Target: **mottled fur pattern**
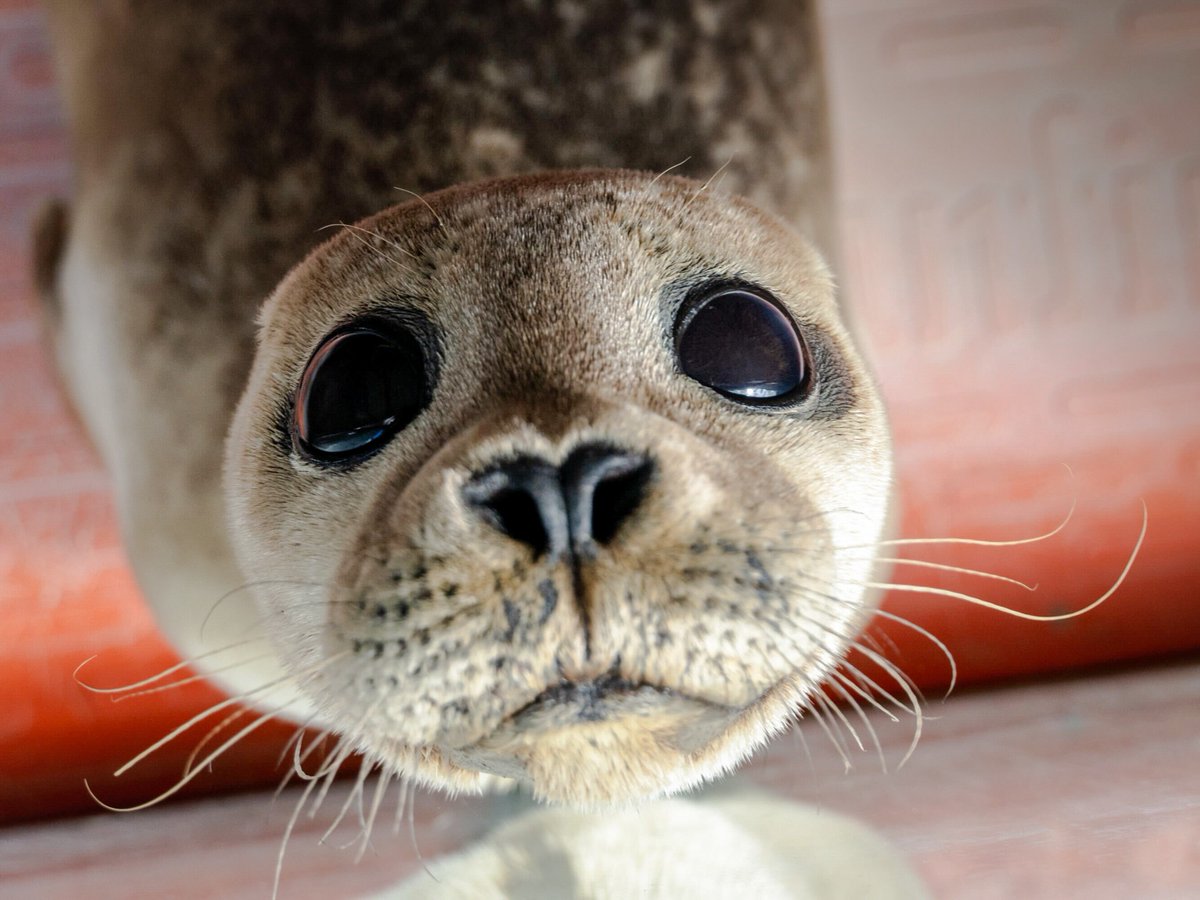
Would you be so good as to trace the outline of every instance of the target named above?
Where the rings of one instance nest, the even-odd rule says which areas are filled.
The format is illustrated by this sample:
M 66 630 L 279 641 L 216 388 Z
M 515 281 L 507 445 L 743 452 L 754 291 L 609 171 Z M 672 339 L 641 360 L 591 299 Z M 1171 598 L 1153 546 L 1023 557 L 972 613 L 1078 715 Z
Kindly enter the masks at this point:
M 870 559 L 886 519 L 891 453 L 881 404 L 843 323 L 822 251 L 834 255 L 828 141 L 819 48 L 810 4 L 793 0 L 634 3 L 568 0 L 434 3 L 51 0 L 59 70 L 78 166 L 73 207 L 52 207 L 37 227 L 36 273 L 66 387 L 113 476 L 123 532 L 141 585 L 164 630 L 186 657 L 227 646 L 213 677 L 249 702 L 337 733 L 395 775 L 459 790 L 517 780 L 539 797 L 590 809 L 670 793 L 723 773 L 782 727 L 836 663 L 869 611 Z M 297 453 L 288 428 L 299 377 L 322 338 L 357 315 L 419 315 L 433 328 L 440 372 L 430 407 L 367 464 L 330 471 Z M 645 498 L 608 546 L 576 566 L 537 556 L 483 523 L 463 505 L 462 484 L 500 459 L 532 454 L 556 465 L 582 444 L 600 441 L 637 452 L 654 463 Z M 684 377 L 672 358 L 671 323 L 690 288 L 716 280 L 768 289 L 802 326 L 814 363 L 813 395 L 797 407 L 747 409 Z
M 880 404 L 838 318 L 828 272 L 810 247 L 771 216 L 678 178 L 604 172 L 503 180 L 414 200 L 340 235 L 292 273 L 263 310 L 263 344 L 229 442 L 230 497 L 243 569 L 271 605 L 270 620 L 305 666 L 338 656 L 307 683 L 323 721 L 358 727 L 365 743 L 386 760 L 397 746 L 429 748 L 457 785 L 471 785 L 483 771 L 521 778 L 546 799 L 592 805 L 682 788 L 737 761 L 780 726 L 828 671 L 861 623 L 869 546 L 880 536 L 890 477 L 889 448 Z M 323 471 L 279 439 L 295 383 L 318 342 L 341 322 L 398 306 L 419 311 L 441 333 L 440 373 L 433 406 L 367 464 L 344 473 Z M 578 590 L 567 561 L 542 558 L 490 527 L 464 505 L 462 485 L 497 460 L 530 454 L 556 462 L 587 442 L 615 444 L 654 459 L 656 475 L 647 496 L 607 549 L 581 568 Z M 714 278 L 767 285 L 804 326 L 818 371 L 814 392 L 802 407 L 747 410 L 675 371 L 669 335 L 675 311 L 692 285 Z M 611 698 L 583 724 L 575 701 L 541 710 L 537 698 L 561 683 L 584 684 L 602 677 L 657 689 Z M 314 604 L 304 584 L 330 584 L 329 606 Z

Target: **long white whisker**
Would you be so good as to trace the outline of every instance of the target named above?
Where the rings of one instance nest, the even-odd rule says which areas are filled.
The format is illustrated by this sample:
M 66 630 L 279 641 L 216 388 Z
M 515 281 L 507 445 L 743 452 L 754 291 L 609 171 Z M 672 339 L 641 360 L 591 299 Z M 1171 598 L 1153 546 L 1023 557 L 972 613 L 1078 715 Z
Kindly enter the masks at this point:
M 920 711 L 918 707 L 907 705 L 891 692 L 882 686 L 856 666 L 849 662 L 848 658 L 844 658 L 840 663 L 840 668 L 848 672 L 853 681 L 859 685 L 864 692 L 863 696 L 879 695 L 884 698 L 899 710 L 907 715 L 914 716 L 918 715 Z M 862 651 L 862 645 L 857 640 L 848 650 L 848 654 L 854 651 Z M 897 716 L 896 721 L 900 721 Z
M 316 786 L 316 781 L 307 784 L 304 788 L 299 799 L 296 803 L 287 823 L 277 855 L 273 881 L 272 900 L 277 900 L 279 891 L 284 860 L 289 841 L 309 795 Z
M 323 660 L 318 664 L 295 675 L 285 675 L 259 687 L 221 701 L 196 714 L 142 751 L 115 771 L 113 775 L 118 777 L 195 725 L 217 712 L 263 694 L 280 685 L 309 674 L 331 664 L 351 651 L 345 651 Z
M 398 779 L 398 792 L 397 805 L 393 823 L 393 833 L 398 836 L 400 833 L 401 826 L 405 809 L 407 805 L 409 793 L 412 789 L 412 782 L 410 778 L 406 776 L 400 776 Z
M 362 860 L 370 844 L 370 840 L 386 788 L 392 776 L 388 769 L 381 767 L 377 778 L 376 787 L 364 828 L 360 845 L 355 857 L 356 864 Z
M 868 561 L 911 566 L 966 575 L 1008 583 L 1030 592 L 1036 591 L 1038 587 L 1011 577 L 974 569 L 929 561 L 899 557 L 870 557 Z M 852 558 L 861 560 L 865 558 Z
M 907 751 L 899 763 L 898 768 L 902 768 L 915 751 L 923 730 L 924 714 L 920 704 L 919 696 L 902 671 L 883 656 L 861 645 L 856 643 L 854 647 L 891 676 L 908 698 L 914 710 L 914 734 Z
M 916 632 L 930 641 L 941 651 L 947 660 L 950 668 L 950 680 L 944 699 L 953 691 L 956 685 L 958 676 L 956 660 L 946 644 L 926 629 L 905 618 L 881 609 L 876 609 L 875 615 L 897 623 Z
M 732 162 L 732 155 L 728 160 L 717 169 L 709 179 L 705 182 L 694 192 L 688 197 L 684 204 L 685 209 L 697 198 L 707 190 Z
M 857 732 L 841 708 L 826 695 L 821 694 L 821 702 L 827 711 L 832 711 L 837 719 L 848 731 L 859 751 L 865 751 L 865 747 Z
M 319 228 L 318 231 L 336 227 L 347 229 L 352 233 L 367 235 L 380 241 L 392 247 L 401 253 L 413 259 L 420 259 L 417 255 L 398 243 L 386 237 L 377 231 L 349 223 L 337 222 Z
M 196 745 L 186 758 L 183 768 L 183 775 L 187 775 L 192 769 L 193 764 L 205 746 L 229 725 L 236 721 L 248 712 L 247 708 L 243 707 L 234 710 L 206 733 Z
M 320 780 L 321 784 L 320 790 L 315 798 L 308 814 L 310 819 L 314 819 L 320 808 L 323 804 L 340 769 L 355 751 L 354 743 L 344 736 L 333 753 L 327 767 L 323 767 L 319 776 L 312 779 L 314 782 Z
M 1073 498 L 1070 508 L 1061 522 L 1052 529 L 1042 534 L 1027 538 L 1004 540 L 995 540 L 964 538 L 902 538 L 881 540 L 873 544 L 846 546 L 840 550 L 867 549 L 884 546 L 935 545 L 959 545 L 989 547 L 1007 547 L 1027 545 L 1045 541 L 1061 533 L 1074 516 L 1077 504 L 1077 498 Z
M 99 657 L 97 653 L 82 661 L 71 674 L 73 678 L 79 686 L 92 693 L 99 694 L 118 694 L 144 687 L 185 669 L 202 660 L 262 641 L 262 637 L 245 640 L 191 657 L 174 664 L 147 678 L 124 685 L 108 688 L 96 687 L 80 680 L 79 674 L 82 669 Z
M 853 768 L 846 749 L 840 737 L 836 736 L 824 720 L 818 707 L 809 702 L 807 707 L 812 714 L 812 718 L 816 721 L 818 725 L 825 733 L 843 761 L 844 771 L 848 773 Z M 819 693 L 815 693 L 811 696 L 819 701 Z
M 876 750 L 883 772 L 887 773 L 887 763 L 876 730 L 856 697 L 841 684 L 838 673 L 834 673 L 834 679 L 827 682 L 830 687 L 838 692 L 845 701 L 851 705 L 867 731 Z
M 237 669 L 241 667 L 265 660 L 275 658 L 274 652 L 253 657 L 218 668 L 207 669 L 201 674 L 197 674 L 161 685 L 145 688 L 128 693 L 122 693 L 114 698 L 113 702 L 122 702 L 179 688 L 193 683 L 210 681 L 211 676 Z M 115 691 L 97 691 L 97 693 L 119 693 Z
M 882 714 L 886 716 L 894 723 L 899 723 L 900 719 L 860 685 L 843 673 L 835 671 L 832 675 L 834 679 L 847 687 L 870 704 Z
M 130 807 L 114 807 L 100 800 L 85 778 L 85 788 L 94 801 L 103 808 L 116 812 L 129 812 L 149 808 L 177 793 L 197 776 L 206 767 L 218 758 L 227 750 L 274 717 L 277 713 L 269 712 L 261 715 L 253 722 L 243 728 L 222 744 L 195 767 L 182 777 L 170 788 L 149 801 Z
M 352 789 L 344 801 L 332 823 L 317 842 L 324 844 L 342 822 L 357 798 L 360 798 L 364 788 L 366 779 L 376 764 L 371 760 L 364 760 Z M 351 841 L 340 849 L 350 846 Z

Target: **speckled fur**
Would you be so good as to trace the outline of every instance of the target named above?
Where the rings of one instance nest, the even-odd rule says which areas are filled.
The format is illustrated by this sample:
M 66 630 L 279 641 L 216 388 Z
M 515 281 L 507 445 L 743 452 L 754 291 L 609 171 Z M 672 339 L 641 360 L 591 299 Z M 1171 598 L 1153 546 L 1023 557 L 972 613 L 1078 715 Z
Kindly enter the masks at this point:
M 870 378 L 842 325 L 826 264 L 775 212 L 832 254 L 828 148 L 817 43 L 808 4 L 787 0 L 674 3 L 566 2 L 408 3 L 56 2 L 51 10 L 79 170 L 74 207 L 42 218 L 37 271 L 67 385 L 114 476 L 123 529 L 140 581 L 166 632 L 187 655 L 266 632 L 279 656 L 216 674 L 232 690 L 249 691 L 287 672 L 300 688 L 251 698 L 351 734 L 372 756 L 419 780 L 464 789 L 515 776 L 543 798 L 592 807 L 677 790 L 726 770 L 779 729 L 837 659 L 865 615 L 866 551 L 884 525 L 890 470 L 886 423 Z M 342 474 L 320 469 L 292 451 L 285 424 L 299 374 L 323 335 L 359 313 L 419 309 L 437 328 L 443 359 L 432 407 L 367 464 Z M 615 542 L 582 573 L 582 596 L 563 567 L 540 561 L 468 515 L 457 489 L 472 472 L 518 451 L 561 461 L 574 445 L 599 438 L 649 454 L 657 466 L 650 494 Z M 684 378 L 672 363 L 669 325 L 688 287 L 716 277 L 755 282 L 773 291 L 807 332 L 817 369 L 815 395 L 797 409 L 746 410 Z M 406 200 L 317 247 L 330 223 L 348 222 Z M 237 397 L 245 391 L 227 446 L 228 494 L 219 490 L 222 452 Z M 605 681 L 633 689 L 597 698 L 573 687 Z M 675 173 L 720 178 L 714 185 L 656 173 L 687 160 Z M 255 311 L 282 277 L 264 309 L 255 357 Z
M 264 584 L 276 628 L 302 666 L 338 659 L 307 682 L 322 719 L 355 729 L 369 748 L 394 763 L 400 748 L 424 748 L 439 757 L 439 778 L 464 787 L 479 783 L 480 771 L 521 778 L 543 798 L 594 806 L 680 788 L 728 767 L 777 729 L 831 666 L 860 623 L 868 546 L 879 536 L 890 468 L 882 411 L 840 322 L 828 273 L 816 254 L 777 220 L 735 199 L 701 192 L 696 182 L 631 173 L 577 172 L 488 183 L 430 195 L 381 214 L 335 239 L 290 275 L 263 311 L 263 344 L 229 442 L 230 495 L 244 572 Z M 292 388 L 319 341 L 342 321 L 398 305 L 422 312 L 441 334 L 442 355 L 433 405 L 371 461 L 345 472 L 324 472 L 278 440 Z M 530 454 L 556 462 L 588 441 L 614 443 L 655 460 L 655 480 L 637 512 L 595 560 L 582 566 L 579 592 L 566 562 L 538 558 L 473 515 L 461 497 L 466 478 L 500 459 Z M 676 372 L 670 347 L 671 321 L 689 286 L 716 277 L 767 285 L 804 326 L 819 364 L 814 393 L 799 407 L 747 410 Z M 550 709 L 525 710 L 548 691 L 601 679 L 652 688 L 594 702 L 569 691 Z M 311 604 L 287 580 L 332 585 L 329 608 Z

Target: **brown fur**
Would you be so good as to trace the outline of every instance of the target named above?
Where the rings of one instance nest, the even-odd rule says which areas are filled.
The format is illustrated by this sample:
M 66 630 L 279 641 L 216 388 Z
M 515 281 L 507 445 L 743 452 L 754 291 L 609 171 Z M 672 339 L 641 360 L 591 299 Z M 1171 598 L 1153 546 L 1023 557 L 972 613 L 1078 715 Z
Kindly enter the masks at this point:
M 345 732 L 395 769 L 444 785 L 479 787 L 488 773 L 521 778 L 542 797 L 591 806 L 678 789 L 729 767 L 781 726 L 836 660 L 865 613 L 866 546 L 880 536 L 890 471 L 885 423 L 872 383 L 840 320 L 829 274 L 816 251 L 775 217 L 722 192 L 729 188 L 792 220 L 830 250 L 828 146 L 811 11 L 793 0 L 669 5 L 641 14 L 625 3 L 485 3 L 444 16 L 418 5 L 343 4 L 143 3 L 53 4 L 60 65 L 79 163 L 78 191 L 65 247 L 41 241 L 39 284 L 62 315 L 55 340 L 66 378 L 115 480 L 123 527 L 140 580 L 166 631 L 186 655 L 267 632 L 278 658 L 219 674 L 229 687 L 246 692 L 287 673 L 288 689 L 251 698 Z M 322 336 L 357 314 L 399 304 L 422 310 L 440 331 L 445 359 L 432 406 L 371 462 L 349 473 L 324 472 L 295 455 L 283 427 L 300 372 Z M 580 442 L 598 437 L 654 456 L 658 475 L 647 500 L 575 591 L 569 577 L 469 518 L 456 489 L 470 473 L 516 450 L 558 460 Z M 771 289 L 804 328 L 817 365 L 815 395 L 795 410 L 745 410 L 679 375 L 669 354 L 672 314 L 689 286 L 719 275 Z M 456 187 L 389 209 L 312 251 L 325 224 L 356 219 L 398 200 L 394 185 L 421 192 L 491 175 L 590 165 L 663 171 L 691 155 L 686 172 L 724 175 L 721 192 L 684 179 L 625 171 L 545 173 Z M 606 678 L 636 686 L 581 714 L 578 698 L 529 705 L 554 687 Z M 222 450 L 237 395 L 246 389 L 227 447 L 227 494 L 218 491 Z M 252 322 L 260 299 L 292 268 L 263 311 L 256 358 Z

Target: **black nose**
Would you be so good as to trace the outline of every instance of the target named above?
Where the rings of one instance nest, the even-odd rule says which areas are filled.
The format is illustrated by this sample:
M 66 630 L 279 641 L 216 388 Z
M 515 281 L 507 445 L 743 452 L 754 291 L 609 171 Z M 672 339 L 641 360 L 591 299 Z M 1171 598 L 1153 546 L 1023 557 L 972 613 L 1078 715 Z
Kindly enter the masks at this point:
M 641 503 L 654 466 L 645 456 L 602 444 L 586 444 L 575 448 L 560 467 L 533 456 L 517 457 L 490 468 L 473 477 L 463 489 L 464 497 L 486 522 L 504 534 L 532 548 L 537 556 L 546 553 L 556 556 L 568 552 L 581 556 L 591 555 L 596 544 L 609 543 L 623 522 Z

